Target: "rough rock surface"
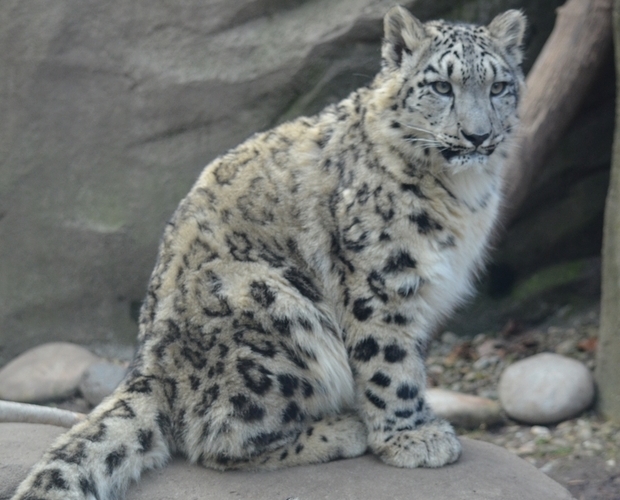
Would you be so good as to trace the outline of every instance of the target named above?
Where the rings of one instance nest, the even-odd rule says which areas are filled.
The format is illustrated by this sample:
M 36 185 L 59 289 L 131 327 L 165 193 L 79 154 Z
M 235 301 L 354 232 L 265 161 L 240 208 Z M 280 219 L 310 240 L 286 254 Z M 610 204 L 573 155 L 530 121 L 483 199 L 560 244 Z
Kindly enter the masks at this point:
M 463 439 L 464 453 L 456 464 L 441 469 L 402 469 L 386 466 L 371 456 L 319 465 L 300 467 L 265 473 L 228 472 L 222 473 L 191 466 L 185 460 L 177 459 L 163 469 L 145 474 L 139 483 L 130 488 L 126 498 L 132 500 L 160 498 L 173 499 L 197 498 L 218 500 L 233 498 L 281 500 L 294 497 L 300 500 L 329 499 L 348 500 L 367 499 L 386 500 L 411 498 L 414 491 L 416 498 L 432 500 L 571 500 L 570 494 L 558 484 L 516 456 L 498 447 L 485 443 Z M 0 499 L 9 498 L 12 491 L 55 436 L 65 430 L 56 427 L 30 424 L 0 424 Z
M 531 424 L 545 424 L 556 423 L 577 416 L 593 403 L 595 392 L 593 377 L 589 369 L 579 361 L 553 353 L 541 353 L 510 365 L 504 372 L 500 378 L 498 390 L 500 401 L 507 414 L 514 419 Z
M 126 368 L 118 364 L 105 361 L 101 361 L 90 365 L 84 373 L 79 384 L 79 389 L 83 396 L 91 405 L 95 406 L 98 404 L 116 388 L 126 374 Z
M 0 158 L 0 333 L 0 365 L 44 339 L 68 340 L 81 343 L 133 343 L 137 329 L 135 319 L 154 263 L 157 245 L 164 225 L 205 164 L 252 133 L 299 114 L 311 114 L 367 82 L 379 68 L 381 18 L 394 0 L 132 0 L 31 0 L 3 0 L 0 4 L 0 76 Z M 483 1 L 420 0 L 402 2 L 423 19 L 439 17 L 486 23 L 502 9 L 524 7 L 532 25 L 527 64 L 531 64 L 553 24 L 555 7 L 564 1 L 512 0 Z
M 76 392 L 81 378 L 88 367 L 100 359 L 89 351 L 79 346 L 64 342 L 55 342 L 41 345 L 31 349 L 14 359 L 0 370 L 0 399 L 27 403 L 48 401 L 66 398 Z

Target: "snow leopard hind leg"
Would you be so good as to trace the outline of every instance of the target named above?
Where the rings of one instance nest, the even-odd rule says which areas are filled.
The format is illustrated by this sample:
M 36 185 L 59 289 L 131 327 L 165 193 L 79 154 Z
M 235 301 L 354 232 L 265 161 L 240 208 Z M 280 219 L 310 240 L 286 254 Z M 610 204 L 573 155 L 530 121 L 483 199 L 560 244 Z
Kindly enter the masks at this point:
M 264 451 L 254 456 L 237 458 L 221 455 L 217 457 L 201 457 L 199 463 L 208 468 L 223 470 L 273 470 L 288 467 L 322 463 L 361 456 L 367 451 L 367 429 L 359 417 L 352 413 L 338 414 L 310 420 L 295 430 L 287 441 L 268 451 Z
M 187 278 L 187 291 L 175 290 L 175 303 L 180 310 L 191 311 L 193 304 L 201 303 L 188 320 L 173 319 L 162 313 L 153 323 L 154 342 L 146 341 L 147 357 L 161 368 L 166 395 L 166 404 L 171 410 L 176 446 L 191 462 L 217 469 L 268 469 L 322 462 L 364 454 L 367 447 L 366 427 L 358 417 L 351 414 L 354 404 L 354 383 L 342 334 L 316 282 L 303 270 L 292 265 L 274 268 L 266 263 L 236 261 L 229 274 L 224 267 L 203 266 L 202 275 L 208 275 L 217 286 L 193 286 L 192 281 L 199 273 Z

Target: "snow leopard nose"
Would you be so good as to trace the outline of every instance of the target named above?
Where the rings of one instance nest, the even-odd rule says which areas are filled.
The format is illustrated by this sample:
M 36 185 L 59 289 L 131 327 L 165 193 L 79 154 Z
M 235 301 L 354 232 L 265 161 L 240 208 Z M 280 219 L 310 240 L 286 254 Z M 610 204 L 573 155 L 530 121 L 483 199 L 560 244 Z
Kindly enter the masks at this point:
M 476 147 L 480 146 L 490 135 L 490 133 L 480 134 L 469 134 L 463 131 L 461 131 L 462 134 L 464 138 L 470 142 Z

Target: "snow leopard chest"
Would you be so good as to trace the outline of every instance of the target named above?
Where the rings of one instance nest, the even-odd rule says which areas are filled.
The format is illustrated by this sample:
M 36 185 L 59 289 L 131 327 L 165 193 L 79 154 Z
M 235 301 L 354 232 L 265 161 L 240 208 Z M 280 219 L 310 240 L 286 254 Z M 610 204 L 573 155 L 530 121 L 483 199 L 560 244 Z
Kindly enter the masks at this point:
M 472 171 L 473 184 L 467 175 L 448 186 L 439 178 L 430 175 L 407 182 L 384 182 L 373 184 L 367 180 L 355 183 L 340 193 L 338 215 L 338 243 L 335 257 L 344 271 L 359 275 L 352 282 L 360 283 L 360 274 L 364 279 L 364 290 L 344 291 L 348 295 L 361 296 L 363 300 L 371 298 L 393 316 L 415 318 L 420 326 L 427 329 L 451 312 L 458 303 L 471 295 L 474 274 L 481 265 L 485 255 L 488 241 L 497 214 L 500 197 L 497 179 L 492 175 L 475 177 Z

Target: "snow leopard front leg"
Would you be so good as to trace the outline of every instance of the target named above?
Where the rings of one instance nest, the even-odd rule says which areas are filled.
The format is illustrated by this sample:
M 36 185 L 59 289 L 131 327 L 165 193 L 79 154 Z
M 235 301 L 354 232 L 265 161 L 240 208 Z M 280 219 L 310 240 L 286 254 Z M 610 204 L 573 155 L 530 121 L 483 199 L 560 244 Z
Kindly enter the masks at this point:
M 402 467 L 438 467 L 457 461 L 461 452 L 461 446 L 451 425 L 435 416 L 424 399 L 426 378 L 422 351 L 426 341 L 426 335 L 407 325 L 407 318 L 402 314 L 376 313 L 370 302 L 358 298 L 357 305 L 353 302 L 352 324 L 347 339 L 350 362 L 356 378 L 358 410 L 367 427 L 369 435 L 368 442 L 370 449 L 387 464 Z

